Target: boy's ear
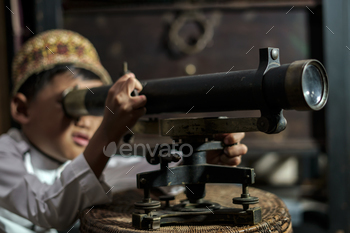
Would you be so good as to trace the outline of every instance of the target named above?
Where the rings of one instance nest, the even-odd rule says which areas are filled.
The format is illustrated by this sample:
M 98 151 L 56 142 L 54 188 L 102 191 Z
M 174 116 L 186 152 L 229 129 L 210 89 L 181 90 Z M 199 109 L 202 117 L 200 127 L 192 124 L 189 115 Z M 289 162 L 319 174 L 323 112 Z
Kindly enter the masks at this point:
M 24 94 L 20 93 L 17 93 L 12 97 L 11 102 L 11 114 L 14 120 L 20 124 L 23 125 L 28 123 L 29 122 L 28 107 L 29 103 L 27 98 Z

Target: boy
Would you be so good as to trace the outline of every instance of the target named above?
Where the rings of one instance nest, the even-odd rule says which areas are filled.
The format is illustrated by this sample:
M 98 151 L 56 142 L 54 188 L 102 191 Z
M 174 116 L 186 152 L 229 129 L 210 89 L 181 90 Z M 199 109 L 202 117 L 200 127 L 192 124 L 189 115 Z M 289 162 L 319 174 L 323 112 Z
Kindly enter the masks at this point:
M 38 35 L 26 42 L 13 61 L 13 74 L 14 88 L 11 103 L 11 115 L 21 126 L 21 130 L 11 129 L 0 138 L 0 230 L 4 232 L 57 232 L 53 229 L 66 229 L 76 221 L 78 212 L 90 206 L 109 203 L 111 199 L 111 187 L 115 186 L 114 191 L 135 187 L 135 174 L 143 171 L 156 169 L 145 161 L 143 157 L 123 158 L 106 156 L 102 149 L 111 142 L 118 142 L 127 130 L 132 127 L 145 112 L 146 97 L 142 95 L 133 97 L 129 94 L 135 89 L 141 92 L 142 86 L 132 73 L 124 75 L 109 90 L 104 117 L 92 116 L 85 116 L 78 119 L 71 119 L 65 116 L 61 106 L 62 94 L 66 89 L 77 86 L 81 88 L 90 88 L 112 83 L 107 71 L 101 66 L 96 50 L 87 39 L 76 33 L 65 30 L 51 30 Z M 225 148 L 225 153 L 217 152 L 208 155 L 208 162 L 217 164 L 238 165 L 242 154 L 247 152 L 246 146 L 241 144 Z M 245 134 L 222 134 L 218 136 L 227 144 L 239 143 Z M 104 169 L 107 177 L 108 186 L 102 173 Z M 110 158 L 109 165 L 105 167 Z

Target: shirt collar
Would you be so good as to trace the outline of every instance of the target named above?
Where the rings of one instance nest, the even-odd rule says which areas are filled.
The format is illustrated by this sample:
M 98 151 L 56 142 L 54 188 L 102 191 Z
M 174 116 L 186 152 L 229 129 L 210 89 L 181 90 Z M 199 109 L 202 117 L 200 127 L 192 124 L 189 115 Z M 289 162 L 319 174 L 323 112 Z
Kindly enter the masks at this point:
M 44 153 L 29 141 L 22 131 L 16 128 L 12 128 L 8 131 L 8 135 L 16 141 L 21 154 L 23 155 L 28 152 L 30 153 L 32 162 L 36 167 L 40 168 L 51 169 L 55 169 L 65 163 L 68 160 L 63 160 L 61 159 L 59 160 L 51 156 Z

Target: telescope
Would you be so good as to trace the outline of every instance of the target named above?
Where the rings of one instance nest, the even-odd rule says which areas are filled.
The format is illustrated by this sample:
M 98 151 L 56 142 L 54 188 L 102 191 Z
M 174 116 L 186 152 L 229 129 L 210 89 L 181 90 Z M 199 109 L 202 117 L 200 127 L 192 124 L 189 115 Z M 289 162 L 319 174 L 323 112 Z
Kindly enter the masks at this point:
M 149 80 L 141 82 L 143 88 L 140 94 L 147 96 L 146 115 L 168 113 L 200 113 L 248 110 L 260 110 L 261 117 L 232 118 L 222 117 L 157 119 L 141 120 L 133 127 L 133 133 L 156 134 L 163 136 L 169 136 L 180 146 L 186 144 L 192 148 L 184 147 L 175 153 L 146 155 L 147 161 L 152 164 L 160 164 L 159 170 L 137 174 L 137 187 L 144 190 L 144 198 L 139 202 L 135 202 L 135 209 L 141 210 L 133 213 L 133 226 L 140 229 L 156 229 L 165 224 L 197 222 L 199 221 L 232 223 L 238 225 L 253 225 L 261 222 L 261 207 L 248 208 L 250 204 L 258 204 L 259 197 L 250 197 L 248 186 L 255 183 L 255 173 L 253 168 L 219 166 L 206 164 L 206 152 L 212 150 L 219 150 L 231 145 L 225 145 L 221 142 L 214 141 L 214 134 L 223 133 L 259 131 L 269 134 L 282 132 L 286 127 L 287 122 L 283 115 L 283 110 L 316 111 L 324 107 L 328 98 L 328 79 L 324 66 L 318 61 L 313 59 L 296 61 L 290 64 L 280 65 L 279 48 L 260 48 L 260 61 L 258 69 Z M 75 118 L 86 115 L 103 115 L 107 94 L 110 86 L 104 86 L 89 89 L 71 90 L 64 93 L 63 108 L 67 115 Z M 224 207 L 217 203 L 205 200 L 205 183 L 238 183 L 242 185 L 242 193 L 240 197 L 234 197 L 231 203 L 242 205 L 243 209 Z M 186 185 L 186 198 L 180 205 L 169 206 L 169 197 L 159 198 L 166 203 L 162 208 L 161 201 L 150 199 L 150 189 L 154 187 L 167 186 L 172 185 Z M 178 161 L 182 158 L 182 165 L 169 168 L 168 163 Z
M 228 72 L 151 80 L 141 82 L 143 89 L 140 94 L 147 96 L 146 114 L 172 113 L 237 111 L 242 110 L 260 110 L 262 115 L 260 119 L 260 127 L 265 121 L 269 126 L 262 127 L 258 130 L 268 133 L 278 133 L 286 127 L 274 128 L 276 124 L 276 115 L 280 115 L 281 109 L 292 110 L 321 110 L 325 105 L 328 98 L 328 81 L 325 69 L 319 61 L 313 59 L 296 61 L 290 64 L 280 65 L 278 48 L 260 49 L 260 64 L 258 69 Z M 63 99 L 63 108 L 68 116 L 75 117 L 86 115 L 103 115 L 107 95 L 110 85 L 95 88 L 70 91 Z

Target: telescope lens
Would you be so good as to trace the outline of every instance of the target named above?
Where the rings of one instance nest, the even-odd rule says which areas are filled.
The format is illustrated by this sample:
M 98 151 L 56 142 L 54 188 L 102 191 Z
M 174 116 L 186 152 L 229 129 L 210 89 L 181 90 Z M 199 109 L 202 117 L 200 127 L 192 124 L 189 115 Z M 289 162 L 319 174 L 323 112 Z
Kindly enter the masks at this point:
M 307 66 L 304 70 L 302 78 L 302 87 L 304 96 L 306 101 L 309 106 L 315 106 L 319 104 L 322 98 L 324 85 L 323 87 L 323 78 L 317 67 L 313 65 L 307 65 Z

